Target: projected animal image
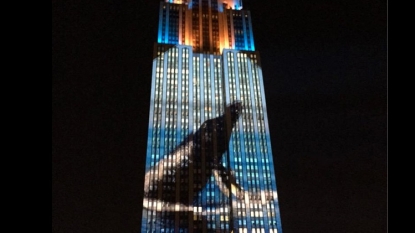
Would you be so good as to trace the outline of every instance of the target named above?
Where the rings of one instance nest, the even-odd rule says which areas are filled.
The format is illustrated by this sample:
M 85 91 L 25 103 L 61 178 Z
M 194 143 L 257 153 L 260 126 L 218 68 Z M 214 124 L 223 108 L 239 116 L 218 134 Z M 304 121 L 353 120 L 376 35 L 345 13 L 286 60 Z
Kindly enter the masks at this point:
M 161 211 L 189 211 L 193 210 L 193 201 L 205 185 L 211 176 L 215 176 L 215 180 L 221 191 L 229 195 L 229 187 L 233 187 L 236 195 L 240 195 L 242 190 L 238 184 L 230 169 L 223 166 L 221 162 L 224 155 L 227 149 L 232 130 L 242 111 L 242 103 L 238 101 L 231 104 L 226 107 L 225 113 L 221 116 L 205 121 L 197 131 L 187 136 L 174 150 L 161 160 L 145 174 L 144 207 L 149 209 Z M 181 186 L 193 187 L 193 198 L 188 195 L 175 195 L 178 187 L 178 181 Z

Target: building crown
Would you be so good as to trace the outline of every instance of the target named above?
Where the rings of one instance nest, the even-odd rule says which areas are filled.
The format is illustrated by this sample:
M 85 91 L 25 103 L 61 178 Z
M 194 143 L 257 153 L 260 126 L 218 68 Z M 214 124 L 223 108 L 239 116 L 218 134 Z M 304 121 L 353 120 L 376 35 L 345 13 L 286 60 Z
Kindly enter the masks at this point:
M 217 0 L 217 2 L 223 5 L 225 9 L 241 10 L 242 8 L 242 0 Z M 188 4 L 188 2 L 200 1 L 204 1 L 202 0 L 166 0 L 164 1 L 168 3 L 183 4 Z M 209 0 L 207 1 L 212 1 L 210 0 Z

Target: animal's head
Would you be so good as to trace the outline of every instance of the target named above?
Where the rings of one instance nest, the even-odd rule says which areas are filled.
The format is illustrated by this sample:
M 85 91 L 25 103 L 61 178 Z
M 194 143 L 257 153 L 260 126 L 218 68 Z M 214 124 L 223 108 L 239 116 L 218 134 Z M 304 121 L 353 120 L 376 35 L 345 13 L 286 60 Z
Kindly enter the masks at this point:
M 238 119 L 242 112 L 243 108 L 242 102 L 238 100 L 236 101 L 235 101 L 226 107 L 226 113 L 228 116 L 228 113 L 233 124 L 234 123 L 238 120 Z

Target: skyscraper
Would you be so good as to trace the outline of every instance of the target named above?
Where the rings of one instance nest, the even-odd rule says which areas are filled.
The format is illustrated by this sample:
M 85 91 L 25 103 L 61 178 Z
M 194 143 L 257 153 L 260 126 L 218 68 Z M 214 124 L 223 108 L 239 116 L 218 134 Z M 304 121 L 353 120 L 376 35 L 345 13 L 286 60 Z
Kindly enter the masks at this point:
M 143 205 L 142 232 L 282 232 L 269 132 L 261 67 L 259 54 L 255 49 L 250 12 L 242 9 L 242 0 L 167 0 L 160 3 L 158 30 L 158 39 L 154 49 L 150 110 Z

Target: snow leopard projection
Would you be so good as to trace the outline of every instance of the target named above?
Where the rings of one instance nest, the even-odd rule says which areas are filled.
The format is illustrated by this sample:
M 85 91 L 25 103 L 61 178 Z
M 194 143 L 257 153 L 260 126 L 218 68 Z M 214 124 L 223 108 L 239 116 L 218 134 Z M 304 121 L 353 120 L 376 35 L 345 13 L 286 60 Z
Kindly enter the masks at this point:
M 232 131 L 241 114 L 243 107 L 241 101 L 236 101 L 226 107 L 224 115 L 205 121 L 197 131 L 187 136 L 175 149 L 147 171 L 145 175 L 144 196 L 144 207 L 151 210 L 162 211 L 192 211 L 194 201 L 199 193 L 204 187 L 213 175 L 216 183 L 221 191 L 229 196 L 229 189 L 234 194 L 238 196 L 242 195 L 242 189 L 237 183 L 232 171 L 222 165 L 222 158 L 227 150 Z M 178 180 L 181 186 L 185 186 L 192 188 L 193 192 L 180 193 L 179 190 Z M 174 195 L 178 193 L 183 195 Z

